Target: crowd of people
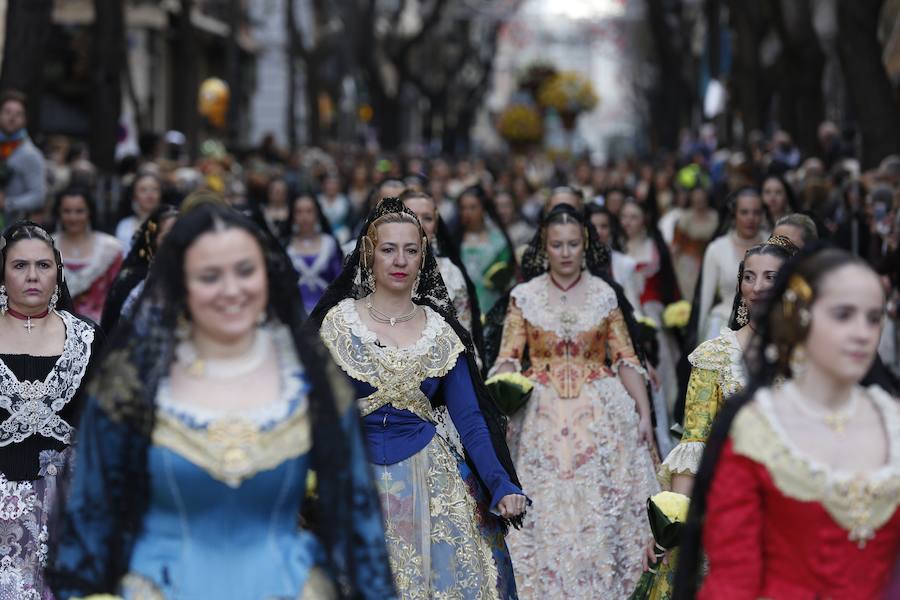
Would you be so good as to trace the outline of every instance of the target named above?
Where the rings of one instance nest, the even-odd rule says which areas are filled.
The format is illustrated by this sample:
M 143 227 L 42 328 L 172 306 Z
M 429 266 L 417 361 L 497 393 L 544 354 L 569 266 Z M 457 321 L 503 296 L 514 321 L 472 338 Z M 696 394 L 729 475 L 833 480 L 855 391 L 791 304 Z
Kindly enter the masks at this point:
M 179 135 L 167 135 L 127 159 L 98 207 L 98 174 L 84 153 L 59 137 L 36 146 L 28 135 L 24 97 L 11 91 L 0 96 L 0 181 L 5 225 L 0 244 L 0 597 L 48 600 L 116 593 L 127 599 L 418 598 L 868 599 L 900 597 L 900 365 L 896 326 L 900 260 L 900 155 L 867 172 L 824 123 L 818 156 L 802 157 L 784 131 L 740 149 L 719 147 L 712 136 L 691 137 L 672 155 L 596 164 L 585 158 L 551 160 L 540 155 L 461 158 L 374 154 L 358 147 L 281 151 L 271 140 L 238 158 L 209 141 L 196 162 L 187 162 Z M 648 502 L 664 490 L 691 501 L 677 547 L 661 546 L 648 518 Z M 515 405 L 499 400 L 497 381 L 521 391 Z M 649 568 L 654 573 L 645 596 L 637 592 Z

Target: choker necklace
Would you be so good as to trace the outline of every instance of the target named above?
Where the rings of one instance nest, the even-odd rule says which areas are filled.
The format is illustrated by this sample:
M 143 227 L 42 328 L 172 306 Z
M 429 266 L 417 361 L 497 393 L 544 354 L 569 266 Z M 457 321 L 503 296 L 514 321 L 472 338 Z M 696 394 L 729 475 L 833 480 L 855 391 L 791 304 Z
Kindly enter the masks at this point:
M 571 290 L 581 281 L 582 277 L 583 271 L 578 274 L 578 276 L 571 284 L 567 286 L 563 286 L 557 282 L 552 273 L 553 272 L 548 272 L 550 279 L 554 286 L 562 292 L 562 294 L 560 297 L 561 302 L 566 303 L 567 301 L 567 297 L 566 293 Z
M 850 398 L 843 407 L 837 410 L 825 410 L 808 405 L 805 399 L 796 388 L 796 385 L 792 385 L 792 391 L 796 399 L 796 406 L 805 414 L 809 417 L 823 422 L 832 430 L 837 433 L 843 433 L 848 421 L 855 416 L 858 411 L 860 395 L 855 390 L 851 391 Z
M 415 316 L 419 308 L 420 307 L 413 302 L 413 308 L 409 313 L 395 317 L 393 317 L 375 308 L 370 299 L 366 299 L 366 307 L 370 315 L 376 322 L 383 323 L 388 323 L 393 327 L 396 323 L 409 321 Z
M 19 312 L 11 308 L 7 308 L 6 312 L 11 316 L 19 320 L 26 321 L 23 327 L 27 330 L 29 334 L 35 325 L 32 323 L 32 319 L 42 319 L 48 316 L 49 312 L 49 309 L 43 311 L 43 312 L 33 315 L 28 315 Z

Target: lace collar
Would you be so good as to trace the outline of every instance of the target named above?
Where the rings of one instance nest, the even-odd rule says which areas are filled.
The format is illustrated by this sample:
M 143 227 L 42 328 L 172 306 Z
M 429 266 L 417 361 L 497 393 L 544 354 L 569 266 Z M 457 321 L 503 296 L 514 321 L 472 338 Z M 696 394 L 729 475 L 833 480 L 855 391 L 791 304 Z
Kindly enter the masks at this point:
M 849 539 L 863 546 L 893 515 L 900 503 L 900 413 L 895 400 L 877 386 L 871 386 L 865 390 L 881 416 L 888 440 L 888 462 L 880 467 L 867 473 L 855 473 L 835 469 L 810 457 L 796 446 L 781 425 L 775 413 L 771 391 L 767 387 L 758 391 L 753 402 L 739 412 L 732 427 L 731 435 L 735 452 L 763 464 L 782 493 L 800 501 L 819 502 L 836 522 L 849 533 Z
M 93 235 L 93 245 L 91 255 L 83 261 L 79 259 L 69 259 L 64 262 L 65 279 L 72 297 L 74 298 L 87 291 L 95 281 L 105 274 L 109 268 L 121 254 L 121 247 L 117 239 L 112 236 L 96 231 Z M 77 264 L 85 263 L 81 269 L 75 270 L 69 268 L 66 263 Z M 59 246 L 59 235 L 55 236 L 57 247 Z
M 307 389 L 302 365 L 297 359 L 290 331 L 283 324 L 266 329 L 271 336 L 279 367 L 281 386 L 281 393 L 277 400 L 266 405 L 247 410 L 242 410 L 238 416 L 262 428 L 268 428 L 279 423 L 292 414 L 306 409 L 307 401 L 306 393 Z M 158 410 L 178 418 L 193 427 L 205 427 L 217 421 L 236 417 L 233 412 L 221 410 L 211 407 L 196 406 L 175 397 L 171 389 L 170 377 L 165 377 L 159 383 L 156 402 Z
M 94 330 L 92 326 L 65 311 L 53 312 L 63 320 L 66 336 L 62 353 L 51 370 L 43 381 L 19 381 L 5 363 L 0 360 L 0 407 L 11 413 L 0 425 L 0 447 L 20 442 L 33 435 L 40 435 L 69 444 L 75 428 L 57 414 L 70 402 L 80 387 L 91 357 L 91 348 L 94 338 Z
M 693 367 L 715 371 L 718 376 L 718 381 L 724 397 L 731 396 L 745 387 L 747 378 L 743 357 L 743 350 L 734 331 L 728 327 L 723 327 L 719 336 L 703 343 L 699 346 L 689 355 L 688 360 Z
M 585 270 L 584 275 L 589 288 L 585 295 L 590 301 L 580 306 L 565 307 L 560 304 L 553 306 L 549 300 L 549 288 L 551 284 L 549 275 L 545 273 L 515 287 L 511 293 L 526 320 L 543 330 L 553 332 L 560 338 L 568 339 L 580 333 L 596 328 L 618 305 L 614 290 L 600 278 L 591 275 Z
M 398 347 L 383 346 L 378 344 L 377 335 L 362 322 L 354 299 L 346 298 L 337 305 L 352 334 L 365 344 L 369 345 L 381 351 L 387 351 L 393 353 L 403 353 L 415 356 L 427 353 L 430 348 L 434 346 L 436 339 L 446 324 L 443 318 L 428 306 L 420 305 L 426 316 L 426 324 L 418 340 L 410 346 Z

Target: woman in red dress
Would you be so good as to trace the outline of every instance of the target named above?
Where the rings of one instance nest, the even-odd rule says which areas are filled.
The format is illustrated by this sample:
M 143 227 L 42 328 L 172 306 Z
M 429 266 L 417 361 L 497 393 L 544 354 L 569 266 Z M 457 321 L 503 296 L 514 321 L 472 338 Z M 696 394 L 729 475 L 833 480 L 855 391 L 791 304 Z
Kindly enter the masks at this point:
M 900 545 L 900 405 L 880 388 L 860 386 L 875 357 L 883 321 L 885 298 L 876 275 L 863 261 L 839 249 L 806 250 L 782 269 L 765 312 L 758 320 L 757 336 L 748 352 L 751 371 L 750 385 L 727 402 L 713 428 L 696 482 L 689 521 L 683 534 L 675 599 L 778 600 L 873 600 L 885 597 Z M 704 554 L 708 560 L 708 570 L 702 568 Z

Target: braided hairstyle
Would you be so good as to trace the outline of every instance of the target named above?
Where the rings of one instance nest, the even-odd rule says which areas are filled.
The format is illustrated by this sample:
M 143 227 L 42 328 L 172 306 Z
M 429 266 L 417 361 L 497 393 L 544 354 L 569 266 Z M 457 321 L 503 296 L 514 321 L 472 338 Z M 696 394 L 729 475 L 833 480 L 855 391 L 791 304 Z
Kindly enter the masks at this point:
M 743 279 L 745 266 L 747 259 L 752 256 L 767 255 L 779 258 L 784 262 L 796 254 L 799 250 L 789 238 L 779 235 L 773 235 L 765 242 L 752 247 L 747 250 L 739 265 L 736 287 L 736 292 L 729 322 L 729 328 L 736 331 L 742 328 L 742 324 L 738 321 L 738 312 L 743 300 L 741 289 L 741 283 Z

